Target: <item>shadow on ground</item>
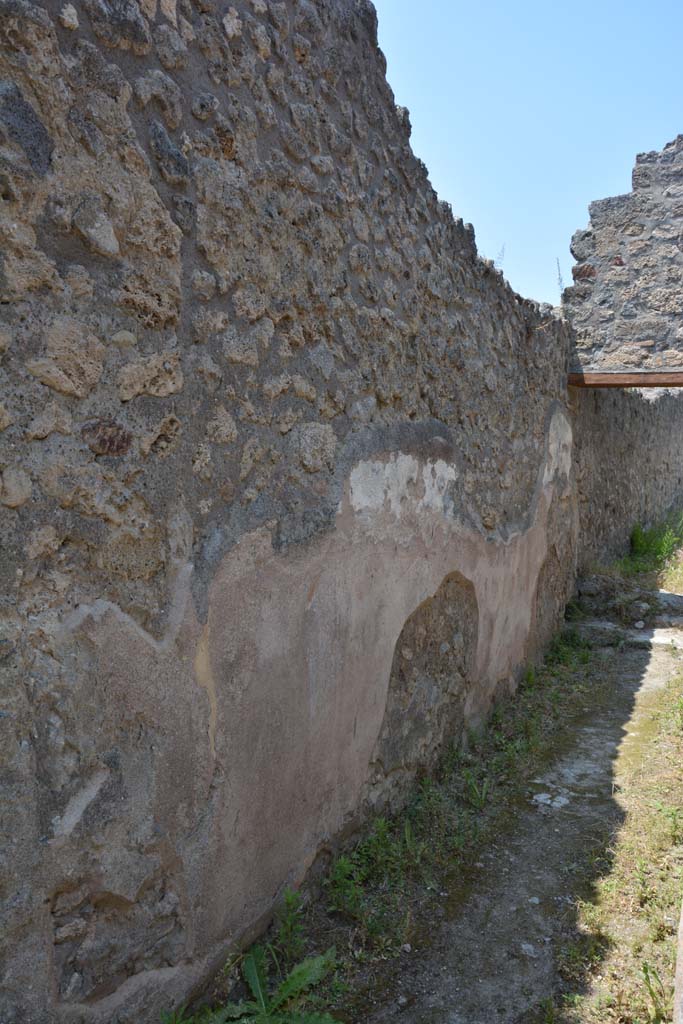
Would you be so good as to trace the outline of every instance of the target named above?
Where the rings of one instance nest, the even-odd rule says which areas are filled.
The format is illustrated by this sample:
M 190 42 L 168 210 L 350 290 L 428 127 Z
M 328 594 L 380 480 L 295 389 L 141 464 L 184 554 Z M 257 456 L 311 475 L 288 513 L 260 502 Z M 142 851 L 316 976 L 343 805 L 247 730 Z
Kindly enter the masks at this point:
M 586 708 L 577 708 L 577 720 L 543 771 L 531 781 L 524 796 L 508 809 L 496 838 L 464 879 L 460 873 L 443 894 L 428 949 L 403 954 L 383 992 L 366 993 L 376 1005 L 362 1017 L 369 1024 L 402 1021 L 409 1024 L 539 1024 L 560 1019 L 549 1010 L 555 1001 L 580 996 L 587 991 L 588 977 L 610 948 L 606 936 L 580 928 L 576 912 L 577 900 L 592 901 L 598 881 L 612 872 L 613 840 L 625 817 L 618 798 L 617 759 L 637 752 L 639 727 L 636 697 L 639 692 L 664 687 L 675 666 L 675 653 L 667 648 L 600 645 L 596 647 L 594 672 L 609 676 L 599 700 L 585 699 Z

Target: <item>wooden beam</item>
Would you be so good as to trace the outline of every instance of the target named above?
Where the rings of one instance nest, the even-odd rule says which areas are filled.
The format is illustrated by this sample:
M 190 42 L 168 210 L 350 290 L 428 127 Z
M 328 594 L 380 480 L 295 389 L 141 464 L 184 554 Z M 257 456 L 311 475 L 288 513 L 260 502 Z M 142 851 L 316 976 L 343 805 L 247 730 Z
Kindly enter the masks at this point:
M 586 388 L 630 388 L 665 387 L 676 388 L 683 387 L 683 370 L 668 370 L 654 371 L 644 370 L 631 372 L 611 371 L 591 371 L 569 372 L 568 377 L 568 385 L 573 387 Z

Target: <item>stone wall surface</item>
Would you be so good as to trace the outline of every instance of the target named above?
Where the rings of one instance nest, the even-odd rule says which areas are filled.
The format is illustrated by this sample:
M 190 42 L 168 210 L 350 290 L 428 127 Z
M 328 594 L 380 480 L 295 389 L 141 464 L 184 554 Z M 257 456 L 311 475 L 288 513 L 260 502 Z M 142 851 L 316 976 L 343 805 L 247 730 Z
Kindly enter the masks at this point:
M 140 1024 L 193 995 L 232 947 L 262 928 L 283 886 L 299 883 L 319 855 L 374 807 L 400 804 L 413 777 L 433 764 L 444 741 L 486 714 L 497 694 L 509 691 L 556 627 L 571 589 L 582 527 L 616 544 L 628 535 L 633 494 L 654 514 L 677 493 L 682 471 L 672 451 L 670 484 L 648 497 L 649 477 L 627 476 L 618 492 L 622 518 L 612 532 L 599 504 L 612 498 L 590 431 L 627 431 L 633 449 L 647 435 L 653 458 L 682 428 L 678 405 L 642 406 L 642 416 L 620 401 L 571 410 L 565 386 L 572 331 L 549 312 L 518 297 L 476 252 L 473 232 L 439 202 L 409 144 L 408 113 L 395 107 L 377 42 L 374 9 L 364 0 L 233 0 L 87 0 L 55 6 L 0 0 L 0 510 L 2 746 L 0 1017 L 1 1024 Z
M 657 389 L 609 390 L 572 389 L 572 421 L 574 425 L 574 458 L 579 521 L 578 570 L 587 571 L 596 564 L 604 565 L 627 549 L 630 532 L 634 524 L 654 525 L 669 514 L 680 510 L 683 496 L 683 396 L 678 391 Z
M 638 155 L 630 193 L 590 204 L 590 226 L 574 235 L 570 249 L 577 262 L 573 268 L 574 286 L 565 290 L 562 303 L 578 335 L 572 363 L 575 368 L 613 370 L 683 368 L 683 136 L 679 136 L 661 150 Z

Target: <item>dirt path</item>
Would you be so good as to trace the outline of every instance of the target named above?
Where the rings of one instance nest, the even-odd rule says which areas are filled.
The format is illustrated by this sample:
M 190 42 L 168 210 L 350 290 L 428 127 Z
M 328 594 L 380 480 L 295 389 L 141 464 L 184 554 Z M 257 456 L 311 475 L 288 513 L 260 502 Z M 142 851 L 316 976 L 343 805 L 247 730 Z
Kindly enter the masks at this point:
M 567 948 L 577 931 L 576 899 L 589 899 L 596 879 L 609 870 L 610 839 L 625 817 L 619 797 L 619 776 L 641 756 L 652 724 L 647 707 L 680 666 L 680 654 L 666 636 L 650 634 L 652 649 L 644 649 L 643 634 L 635 636 L 636 646 L 600 646 L 598 670 L 612 675 L 609 701 L 585 714 L 552 765 L 529 786 L 528 793 L 511 812 L 506 830 L 482 856 L 472 877 L 443 896 L 444 916 L 427 951 L 404 954 L 400 985 L 387 1005 L 366 1019 L 371 1024 L 399 1020 L 411 1024 L 524 1024 L 559 1020 L 550 1014 L 553 993 L 558 990 L 558 951 Z M 591 626 L 596 637 L 608 635 L 599 627 Z M 677 630 L 672 637 L 683 642 L 683 631 Z

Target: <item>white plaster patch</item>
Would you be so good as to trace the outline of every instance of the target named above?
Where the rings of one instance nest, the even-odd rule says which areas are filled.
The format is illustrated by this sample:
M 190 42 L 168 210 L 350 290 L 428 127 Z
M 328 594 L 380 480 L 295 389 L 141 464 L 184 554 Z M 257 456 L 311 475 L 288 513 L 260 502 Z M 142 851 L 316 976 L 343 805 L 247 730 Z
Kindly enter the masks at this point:
M 429 461 L 423 465 L 420 474 L 420 464 L 415 457 L 400 453 L 384 461 L 364 461 L 357 464 L 350 474 L 350 501 L 355 512 L 380 512 L 388 501 L 392 515 L 401 518 L 402 503 L 413 497 L 417 511 L 431 510 L 444 511 L 444 501 L 449 485 L 457 479 L 456 467 L 442 460 Z M 418 501 L 416 494 L 411 492 L 421 476 L 424 493 Z
M 85 785 L 69 800 L 63 814 L 53 819 L 53 831 L 55 838 L 67 836 L 71 834 L 89 805 L 96 797 L 109 776 L 109 770 L 99 768 Z
M 543 479 L 543 487 L 552 482 L 556 475 L 569 476 L 571 468 L 572 450 L 572 443 L 573 439 L 571 425 L 564 413 L 558 410 L 552 417 L 548 433 L 548 452 Z
M 423 467 L 422 476 L 424 484 L 424 496 L 418 506 L 420 510 L 428 508 L 438 511 L 444 511 L 444 500 L 448 492 L 449 485 L 457 480 L 457 471 L 455 466 L 442 460 L 438 460 L 434 462 L 429 462 Z
M 414 457 L 399 453 L 390 457 L 388 461 L 362 461 L 355 466 L 350 475 L 350 501 L 355 512 L 379 512 L 388 499 L 393 515 L 399 517 L 401 500 L 408 494 L 409 485 L 417 483 L 419 465 Z

